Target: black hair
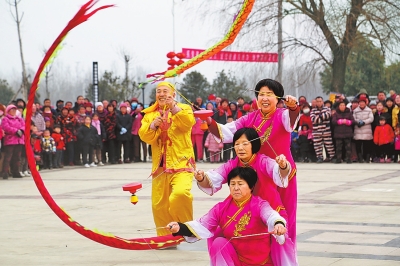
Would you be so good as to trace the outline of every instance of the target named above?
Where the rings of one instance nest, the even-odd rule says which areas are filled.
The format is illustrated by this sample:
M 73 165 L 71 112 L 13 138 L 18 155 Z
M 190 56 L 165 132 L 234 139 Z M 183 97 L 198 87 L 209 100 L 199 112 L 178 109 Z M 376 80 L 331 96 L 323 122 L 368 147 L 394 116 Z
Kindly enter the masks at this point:
M 60 99 L 61 100 L 57 100 L 56 105 L 58 105 L 60 103 L 64 103 L 64 101 Z
M 82 97 L 83 98 L 82 94 L 81 96 L 80 94 L 78 97 L 77 95 L 77 100 Z
M 325 102 L 324 100 L 324 106 L 327 102 L 328 103 L 332 106 L 332 102 L 330 100 L 326 100 Z
M 319 99 L 323 100 L 323 97 L 322 96 L 318 96 L 314 98 L 316 99 L 315 100 Z
M 60 125 L 58 124 L 54 124 L 53 128 L 55 129 L 56 128 L 60 128 L 61 129 Z
M 43 102 L 50 101 L 50 99 L 49 98 L 45 98 Z
M 267 87 L 274 92 L 275 95 L 279 97 L 283 97 L 284 95 L 284 89 L 282 85 L 277 81 L 270 79 L 263 79 L 258 82 L 255 87 L 255 94 L 257 98 L 259 93 L 259 92 L 262 87 Z
M 385 92 L 383 91 L 378 91 L 377 95 L 380 95 L 378 94 L 382 93 L 386 96 Z
M 386 99 L 386 102 L 389 101 L 395 102 L 394 101 L 391 97 L 389 97 Z
M 235 142 L 243 135 L 245 135 L 249 142 L 251 142 L 252 148 L 252 152 L 253 154 L 258 153 L 261 147 L 261 141 L 257 132 L 254 128 L 248 128 L 244 127 L 246 128 L 242 128 L 236 131 L 233 137 L 233 145 L 235 145 Z
M 234 177 L 239 177 L 247 182 L 248 185 L 251 190 L 253 190 L 258 179 L 256 171 L 253 168 L 249 167 L 236 167 L 229 172 L 228 177 L 228 184 L 230 184 L 231 179 L 236 178 Z
M 306 127 L 308 131 L 309 127 L 308 124 L 302 124 L 301 128 Z
M 379 121 L 384 120 L 386 123 L 386 118 L 383 116 L 379 116 Z
M 241 96 L 240 95 L 237 99 L 237 100 L 241 99 L 243 100 L 245 99 Z
M 302 96 L 299 96 L 299 101 L 300 99 L 300 98 L 304 98 L 306 101 L 306 97 L 304 95 L 300 95 Z

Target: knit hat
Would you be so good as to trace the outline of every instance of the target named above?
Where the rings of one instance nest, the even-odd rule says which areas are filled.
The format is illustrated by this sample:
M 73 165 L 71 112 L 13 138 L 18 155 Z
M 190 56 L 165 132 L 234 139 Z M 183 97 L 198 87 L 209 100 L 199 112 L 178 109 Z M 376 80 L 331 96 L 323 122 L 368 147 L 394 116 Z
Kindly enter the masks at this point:
M 88 102 L 84 104 L 85 109 L 87 107 L 93 107 L 92 103 Z
M 208 96 L 208 100 L 211 101 L 215 100 L 216 99 L 216 95 L 215 94 L 211 94 Z
M 250 104 L 246 103 L 243 105 L 243 110 L 247 112 L 250 111 Z
M 96 110 L 98 106 L 103 106 L 104 107 L 102 103 L 103 102 L 96 102 L 95 104 L 95 108 Z
M 121 103 L 119 107 L 121 109 L 123 107 L 127 108 L 128 107 L 126 103 Z
M 14 108 L 17 109 L 17 107 L 15 105 L 11 104 L 9 105 L 8 105 L 5 111 L 6 111 L 6 113 L 7 115 L 9 111 Z
M 137 98 L 135 97 L 134 96 L 131 100 L 131 104 L 133 102 L 137 102 L 138 103 L 139 102 Z
M 360 95 L 358 101 L 359 99 L 359 102 L 363 101 L 366 102 L 367 98 L 368 97 L 364 95 Z
M 50 117 L 44 117 L 44 120 L 45 122 L 50 121 Z

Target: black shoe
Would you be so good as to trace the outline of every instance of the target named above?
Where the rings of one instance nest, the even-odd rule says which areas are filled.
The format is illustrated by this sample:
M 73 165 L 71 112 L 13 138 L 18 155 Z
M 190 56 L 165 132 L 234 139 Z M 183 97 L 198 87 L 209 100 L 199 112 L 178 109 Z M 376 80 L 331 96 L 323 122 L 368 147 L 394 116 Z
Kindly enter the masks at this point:
M 23 176 L 19 173 L 14 173 L 12 174 L 13 178 L 22 178 Z
M 128 159 L 124 160 L 124 163 L 130 163 L 130 161 L 131 160 Z
M 318 158 L 316 162 L 317 163 L 323 163 L 323 159 L 322 158 Z
M 8 179 L 9 175 L 8 176 L 8 172 L 4 172 L 3 175 L 3 179 Z
M 331 158 L 325 158 L 327 159 L 323 160 L 323 162 L 331 162 Z
M 351 159 L 347 159 L 346 162 L 348 164 L 352 164 L 352 163 Z
M 118 161 L 118 164 L 123 164 L 123 162 L 120 158 Z
M 335 162 L 335 164 L 339 164 L 343 162 L 342 161 L 341 159 L 336 159 Z

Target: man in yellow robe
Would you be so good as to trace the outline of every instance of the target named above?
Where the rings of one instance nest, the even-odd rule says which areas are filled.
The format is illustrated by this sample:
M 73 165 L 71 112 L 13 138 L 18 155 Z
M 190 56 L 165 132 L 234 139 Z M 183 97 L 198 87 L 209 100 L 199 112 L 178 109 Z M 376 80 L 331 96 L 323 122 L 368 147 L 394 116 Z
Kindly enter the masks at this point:
M 192 203 L 193 199 L 191 192 L 193 176 L 194 153 L 191 138 L 191 131 L 194 124 L 195 120 L 191 106 L 184 104 L 178 103 L 174 100 L 176 93 L 174 85 L 168 82 L 160 82 L 156 88 L 156 103 L 153 105 L 143 110 L 144 115 L 139 133 L 140 138 L 145 142 L 151 145 L 152 149 L 152 208 L 154 220 L 156 227 L 163 227 L 171 221 L 175 221 L 184 222 L 193 220 L 193 207 Z M 164 229 L 156 229 L 159 236 L 170 234 L 170 232 Z

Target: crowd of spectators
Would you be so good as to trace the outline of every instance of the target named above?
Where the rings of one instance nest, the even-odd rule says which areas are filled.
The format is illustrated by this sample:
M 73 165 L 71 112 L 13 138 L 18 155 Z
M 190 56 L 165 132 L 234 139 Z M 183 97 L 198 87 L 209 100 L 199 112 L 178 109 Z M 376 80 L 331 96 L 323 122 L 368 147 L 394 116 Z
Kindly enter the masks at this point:
M 50 99 L 44 99 L 43 104 L 37 103 L 32 104 L 31 132 L 30 141 L 39 170 L 59 168 L 80 165 L 88 168 L 112 164 L 143 162 L 151 159 L 151 147 L 141 141 L 138 132 L 141 125 L 143 105 L 135 98 L 119 103 L 115 100 L 92 103 L 82 96 L 78 96 L 75 103 L 58 100 L 53 108 Z M 296 129 L 292 134 L 292 154 L 296 162 L 331 162 L 340 163 L 344 161 L 348 163 L 357 162 L 399 162 L 398 157 L 400 150 L 400 96 L 391 90 L 389 98 L 383 91 L 378 93 L 376 101 L 371 101 L 367 92 L 363 90 L 350 101 L 342 95 L 336 95 L 334 102 L 317 97 L 310 102 L 302 95 L 297 101 L 301 108 L 301 112 Z M 24 133 L 25 125 L 26 103 L 23 99 L 18 99 L 6 106 L 0 104 L 0 123 L 1 155 L 0 166 L 3 178 L 30 176 L 27 164 Z M 197 162 L 225 162 L 236 156 L 231 144 L 219 144 L 207 130 L 206 122 L 198 118 L 192 130 L 192 140 Z M 194 109 L 205 109 L 213 111 L 213 119 L 222 124 L 229 123 L 259 108 L 256 101 L 247 102 L 241 97 L 233 101 L 210 94 L 205 101 L 198 96 L 192 104 Z M 278 107 L 285 108 L 284 101 L 280 101 Z
M 292 134 L 292 154 L 297 162 L 315 162 L 319 163 L 328 162 L 340 163 L 345 162 L 350 163 L 354 162 L 365 163 L 375 162 L 382 163 L 400 162 L 398 157 L 400 150 L 400 127 L 399 123 L 400 113 L 400 96 L 391 90 L 388 96 L 383 90 L 377 93 L 376 100 L 371 100 L 366 90 L 361 90 L 351 101 L 339 94 L 335 96 L 334 102 L 316 96 L 309 104 L 304 96 L 299 97 L 299 103 L 301 111 L 297 129 Z M 325 158 L 322 154 L 325 149 Z

